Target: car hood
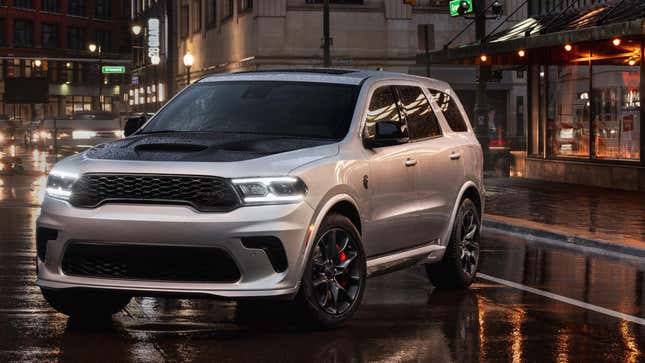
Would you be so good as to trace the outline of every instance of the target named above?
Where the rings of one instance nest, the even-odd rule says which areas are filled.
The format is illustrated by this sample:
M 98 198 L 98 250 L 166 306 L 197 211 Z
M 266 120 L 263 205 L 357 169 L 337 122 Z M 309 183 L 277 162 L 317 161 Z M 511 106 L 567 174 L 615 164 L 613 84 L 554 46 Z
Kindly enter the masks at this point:
M 222 138 L 212 134 L 198 135 L 142 135 L 130 137 L 101 145 L 91 149 L 82 154 L 63 160 L 56 166 L 57 170 L 73 173 L 136 173 L 202 175 L 213 175 L 223 177 L 269 176 L 285 175 L 295 168 L 338 153 L 339 147 L 337 141 L 309 139 L 229 134 Z

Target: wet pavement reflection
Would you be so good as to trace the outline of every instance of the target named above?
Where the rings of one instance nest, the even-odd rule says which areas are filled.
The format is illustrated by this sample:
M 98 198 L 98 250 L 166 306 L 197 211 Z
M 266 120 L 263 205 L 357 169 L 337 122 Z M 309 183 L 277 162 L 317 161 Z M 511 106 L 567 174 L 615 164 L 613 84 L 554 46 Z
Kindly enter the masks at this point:
M 369 280 L 363 304 L 353 319 L 341 329 L 326 331 L 311 331 L 293 324 L 294 317 L 281 305 L 269 305 L 258 311 L 241 310 L 235 302 L 202 299 L 192 300 L 137 298 L 111 320 L 98 323 L 71 321 L 49 308 L 34 285 L 35 275 L 34 263 L 35 247 L 33 226 L 38 214 L 38 194 L 42 188 L 41 175 L 32 168 L 13 175 L 2 175 L 0 210 L 0 361 L 155 361 L 282 362 L 549 362 L 589 361 L 644 362 L 645 330 L 643 326 L 563 303 L 544 297 L 480 279 L 467 291 L 437 291 L 429 283 L 422 269 L 415 268 Z M 643 310 L 645 265 L 632 260 L 628 262 L 530 242 L 498 234 L 486 233 L 482 245 L 482 269 L 483 273 L 639 317 L 645 317 Z

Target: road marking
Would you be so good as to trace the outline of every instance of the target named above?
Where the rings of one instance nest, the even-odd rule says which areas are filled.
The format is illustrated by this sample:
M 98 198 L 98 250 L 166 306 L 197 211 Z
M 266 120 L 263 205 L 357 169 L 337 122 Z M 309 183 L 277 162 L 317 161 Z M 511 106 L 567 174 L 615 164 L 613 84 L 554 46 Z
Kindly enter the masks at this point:
M 477 277 L 486 280 L 511 287 L 517 289 L 532 293 L 555 300 L 582 308 L 637 324 L 645 326 L 645 319 L 631 315 L 615 311 L 581 301 L 570 298 L 549 292 L 537 289 L 517 283 L 477 272 Z

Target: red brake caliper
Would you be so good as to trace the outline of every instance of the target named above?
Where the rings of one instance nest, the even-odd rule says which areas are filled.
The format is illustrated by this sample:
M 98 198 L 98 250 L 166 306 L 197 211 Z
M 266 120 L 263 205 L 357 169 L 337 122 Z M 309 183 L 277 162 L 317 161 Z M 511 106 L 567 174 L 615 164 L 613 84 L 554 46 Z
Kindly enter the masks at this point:
M 341 263 L 345 261 L 347 258 L 347 256 L 345 252 L 343 250 L 339 256 L 339 260 Z M 347 286 L 347 280 L 341 280 L 343 281 L 339 281 L 339 282 L 343 288 L 346 288 Z M 345 272 L 347 271 L 347 267 L 345 267 Z M 338 246 L 337 247 L 338 249 Z

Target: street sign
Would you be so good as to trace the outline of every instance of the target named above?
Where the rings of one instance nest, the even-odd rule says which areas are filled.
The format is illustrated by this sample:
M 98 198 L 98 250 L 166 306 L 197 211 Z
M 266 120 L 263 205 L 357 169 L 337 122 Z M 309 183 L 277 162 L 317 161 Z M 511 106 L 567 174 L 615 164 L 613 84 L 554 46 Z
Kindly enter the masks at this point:
M 454 17 L 473 12 L 473 7 L 472 0 L 451 0 L 449 4 L 450 11 L 450 15 Z M 459 13 L 459 9 L 462 2 L 468 4 L 468 10 L 464 12 L 461 14 Z
M 127 71 L 126 70 L 125 66 L 102 66 L 102 73 L 105 74 L 123 74 Z

